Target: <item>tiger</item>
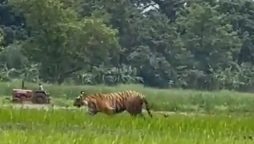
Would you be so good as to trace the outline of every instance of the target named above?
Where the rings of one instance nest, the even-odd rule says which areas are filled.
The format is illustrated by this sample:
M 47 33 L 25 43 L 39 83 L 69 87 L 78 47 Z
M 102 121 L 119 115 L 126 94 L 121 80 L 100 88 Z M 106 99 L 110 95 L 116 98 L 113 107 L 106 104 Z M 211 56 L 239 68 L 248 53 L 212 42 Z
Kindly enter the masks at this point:
M 132 90 L 127 90 L 127 91 L 108 93 L 97 93 L 90 95 L 86 95 L 84 91 L 81 91 L 79 96 L 75 98 L 73 105 L 77 107 L 86 106 L 88 107 L 88 112 L 90 115 L 94 115 L 100 112 L 104 113 L 108 115 L 112 115 L 115 114 L 120 113 L 126 110 L 131 116 L 135 116 L 139 115 L 143 116 L 142 111 L 143 104 L 145 104 L 145 108 L 151 118 L 152 116 L 149 106 L 148 102 L 143 94 L 140 93 Z

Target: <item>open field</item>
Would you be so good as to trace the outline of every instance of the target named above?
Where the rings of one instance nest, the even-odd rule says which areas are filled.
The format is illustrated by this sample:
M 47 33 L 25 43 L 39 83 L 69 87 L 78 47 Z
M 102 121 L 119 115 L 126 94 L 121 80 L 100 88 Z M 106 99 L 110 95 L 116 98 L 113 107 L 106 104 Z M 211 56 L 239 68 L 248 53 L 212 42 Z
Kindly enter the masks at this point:
M 250 93 L 243 93 L 225 90 L 209 92 L 205 91 L 186 90 L 176 89 L 158 89 L 146 87 L 139 85 L 120 85 L 112 87 L 108 86 L 101 85 L 95 86 L 84 86 L 66 85 L 62 85 L 44 84 L 44 88 L 49 92 L 53 100 L 52 101 L 55 105 L 62 106 L 72 106 L 73 100 L 78 95 L 81 90 L 85 90 L 89 93 L 100 92 L 107 92 L 120 91 L 129 89 L 138 91 L 146 95 L 149 102 L 152 110 L 163 111 L 186 112 L 191 112 L 220 113 L 218 112 L 229 113 L 236 112 L 241 113 L 250 112 L 254 112 L 254 94 Z M 3 99 L 10 98 L 11 94 L 13 88 L 21 88 L 21 81 L 15 81 L 8 83 L 0 83 L 0 103 L 5 104 L 9 102 Z M 25 86 L 30 89 L 36 89 L 38 84 L 31 83 L 26 83 Z
M 146 119 L 140 118 L 133 118 L 124 113 L 111 117 L 101 114 L 91 117 L 85 114 L 84 110 L 70 110 L 64 109 L 52 110 L 24 109 L 1 108 L 0 111 L 0 135 L 1 143 L 8 144 L 32 144 L 36 143 L 45 144 L 63 144 L 61 143 L 76 144 L 86 143 L 93 144 L 97 144 L 101 143 L 106 144 L 110 144 L 114 143 L 119 144 L 141 144 L 169 144 L 233 144 L 252 144 L 254 136 L 254 115 L 203 115 L 189 116 L 175 114 L 166 118 L 157 114 L 154 118 L 150 118 L 146 115 Z
M 51 94 L 53 106 L 23 105 L 13 105 L 5 98 L 10 98 L 12 88 L 19 88 L 19 82 L 14 82 L 10 83 L 0 83 L 0 104 L 0 143 L 9 144 L 32 144 L 36 143 L 55 144 L 61 143 L 79 144 L 84 143 L 95 144 L 99 143 L 108 144 L 116 143 L 117 144 L 138 144 L 142 143 L 147 144 L 205 144 L 250 144 L 254 143 L 254 96 L 250 93 L 243 93 L 228 91 L 205 92 L 189 90 L 181 90 L 169 89 L 171 90 L 149 88 L 138 85 L 121 85 L 113 87 L 103 86 L 73 86 L 63 85 L 59 86 L 53 85 L 45 85 L 46 90 Z M 145 119 L 139 117 L 135 118 L 131 117 L 126 113 L 119 114 L 111 117 L 103 114 L 99 114 L 93 117 L 86 114 L 86 110 L 74 108 L 72 105 L 74 97 L 78 95 L 81 90 L 87 90 L 88 93 L 99 92 L 108 92 L 125 90 L 128 89 L 136 90 L 143 93 L 147 96 L 149 102 L 152 106 L 154 117 L 149 119 L 145 110 Z M 29 83 L 25 85 L 32 89 L 36 89 L 36 85 Z M 157 111 L 163 111 L 161 114 Z

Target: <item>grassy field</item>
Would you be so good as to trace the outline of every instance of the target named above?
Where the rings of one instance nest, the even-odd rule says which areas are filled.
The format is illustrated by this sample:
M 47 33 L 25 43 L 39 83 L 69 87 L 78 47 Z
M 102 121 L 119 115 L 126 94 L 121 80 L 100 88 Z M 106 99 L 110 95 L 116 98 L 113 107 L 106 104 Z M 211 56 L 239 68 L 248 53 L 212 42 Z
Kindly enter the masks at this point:
M 253 144 L 254 128 L 254 115 L 195 115 L 197 116 L 172 115 L 166 118 L 157 114 L 154 118 L 150 118 L 146 115 L 145 119 L 139 117 L 134 118 L 124 113 L 111 117 L 101 114 L 92 117 L 85 114 L 84 110 L 49 110 L 23 109 L 1 108 L 0 111 L 0 135 L 1 143 L 6 144 L 33 144 L 37 143 L 44 144 L 82 144 L 86 143 L 93 144 L 147 144 L 225 144 Z
M 50 93 L 54 104 L 58 106 L 68 106 L 72 108 L 73 99 L 79 94 L 80 90 L 85 90 L 89 93 L 100 92 L 107 92 L 120 91 L 129 89 L 136 90 L 143 93 L 147 96 L 149 102 L 152 106 L 154 117 L 150 119 L 145 111 L 145 119 L 139 117 L 134 118 L 125 113 L 119 114 L 111 117 L 103 114 L 99 114 L 93 117 L 86 114 L 85 109 L 50 109 L 46 110 L 42 109 L 34 109 L 12 108 L 8 106 L 12 105 L 4 98 L 9 97 L 13 88 L 20 88 L 20 81 L 8 83 L 0 83 L 0 101 L 2 106 L 4 104 L 8 107 L 0 107 L 0 143 L 7 144 L 33 144 L 37 143 L 46 144 L 81 144 L 85 143 L 94 144 L 149 144 L 227 144 L 254 144 L 254 96 L 250 93 L 242 93 L 230 91 L 220 91 L 210 92 L 189 90 L 169 89 L 171 90 L 149 88 L 138 85 L 119 85 L 114 87 L 104 86 L 83 86 L 61 85 L 45 85 L 46 90 Z M 155 110 L 172 111 L 177 113 L 165 117 L 164 114 L 155 113 Z M 37 85 L 32 83 L 27 83 L 26 86 L 32 89 L 36 89 Z M 184 116 L 178 112 L 187 112 Z
M 183 112 L 195 112 L 216 113 L 221 112 L 225 113 L 238 112 L 254 112 L 254 94 L 250 93 L 243 93 L 225 90 L 209 92 L 205 91 L 184 90 L 178 89 L 158 89 L 146 87 L 139 85 L 120 85 L 112 87 L 108 86 L 101 85 L 95 86 L 85 86 L 63 85 L 59 85 L 45 84 L 44 87 L 50 94 L 53 100 L 52 102 L 57 105 L 64 106 L 71 106 L 74 98 L 79 95 L 80 90 L 85 90 L 89 93 L 100 92 L 109 92 L 120 91 L 129 89 L 138 91 L 146 95 L 149 102 L 153 110 Z M 0 83 L 0 90 L 1 102 L 4 103 L 7 101 L 2 100 L 6 97 L 10 97 L 13 88 L 20 88 L 21 82 L 19 81 L 15 81 L 8 83 Z M 26 83 L 26 87 L 30 89 L 37 89 L 37 84 L 31 83 Z

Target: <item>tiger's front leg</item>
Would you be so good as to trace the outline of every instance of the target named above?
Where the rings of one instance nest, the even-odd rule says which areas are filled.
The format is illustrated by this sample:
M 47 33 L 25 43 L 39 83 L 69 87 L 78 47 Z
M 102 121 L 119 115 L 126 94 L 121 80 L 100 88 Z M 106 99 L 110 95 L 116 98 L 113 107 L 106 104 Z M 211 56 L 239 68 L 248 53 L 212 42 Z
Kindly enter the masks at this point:
M 115 114 L 114 111 L 115 110 L 111 110 L 109 109 L 105 111 L 106 114 L 111 116 Z
M 114 115 L 115 113 L 115 108 L 111 107 L 107 107 L 104 111 L 107 115 Z
M 96 115 L 98 112 L 98 111 L 92 108 L 88 107 L 87 113 L 92 116 Z
M 113 108 L 109 102 L 105 102 L 102 108 L 102 112 L 108 115 L 114 115 L 115 113 L 115 108 Z

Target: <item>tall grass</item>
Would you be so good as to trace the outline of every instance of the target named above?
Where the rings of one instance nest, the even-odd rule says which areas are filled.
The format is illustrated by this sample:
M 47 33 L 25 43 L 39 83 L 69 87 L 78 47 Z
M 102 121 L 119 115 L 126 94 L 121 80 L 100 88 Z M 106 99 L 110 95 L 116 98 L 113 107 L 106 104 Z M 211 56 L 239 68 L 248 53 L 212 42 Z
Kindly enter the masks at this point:
M 153 118 L 149 118 L 146 114 L 146 119 L 131 117 L 125 114 L 116 115 L 111 117 L 101 114 L 92 117 L 87 115 L 81 110 L 45 110 L 0 108 L 0 135 L 1 143 L 8 144 L 35 144 L 33 143 L 47 144 L 51 143 L 58 144 L 64 143 L 83 144 L 83 143 L 96 144 L 100 143 L 107 144 L 117 143 L 126 144 L 130 143 L 133 144 L 165 144 L 171 143 L 180 144 L 230 144 L 228 143 L 241 144 L 243 143 L 248 144 L 254 143 L 252 139 L 254 130 L 253 115 L 243 116 L 245 115 L 219 115 L 193 116 L 173 115 L 167 118 L 157 115 Z
M 83 85 L 85 86 L 67 85 L 61 85 L 45 84 L 44 86 L 46 90 L 50 93 L 51 97 L 53 97 L 55 102 L 64 104 L 66 100 L 69 102 L 65 105 L 71 105 L 72 101 L 74 97 L 78 96 L 80 91 L 83 90 L 87 91 L 87 93 L 104 92 L 104 93 L 111 92 L 126 90 L 135 90 L 140 92 L 146 95 L 149 102 L 153 110 L 181 111 L 187 111 L 210 112 L 254 112 L 254 95 L 250 93 L 243 93 L 231 91 L 221 90 L 223 91 L 214 91 L 210 92 L 204 91 L 184 90 L 178 89 L 158 89 L 145 87 L 141 85 L 119 85 L 110 87 L 110 86 L 99 85 L 95 86 L 91 86 Z M 21 81 L 16 81 L 8 83 L 0 83 L 0 95 L 6 96 L 10 96 L 12 88 L 21 88 Z M 37 89 L 38 85 L 33 83 L 25 83 L 26 87 L 32 89 Z

